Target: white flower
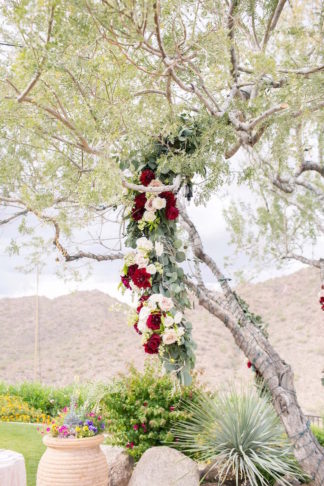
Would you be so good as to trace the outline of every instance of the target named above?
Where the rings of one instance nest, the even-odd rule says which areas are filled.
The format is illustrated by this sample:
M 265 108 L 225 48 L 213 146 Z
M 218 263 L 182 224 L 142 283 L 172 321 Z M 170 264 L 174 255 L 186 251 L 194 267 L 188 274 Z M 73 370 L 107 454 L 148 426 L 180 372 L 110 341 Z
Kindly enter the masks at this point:
M 157 271 L 155 265 L 153 264 L 151 264 L 146 267 L 147 272 L 151 274 L 152 275 L 154 275 L 156 272 Z
M 153 199 L 152 203 L 153 207 L 155 210 L 159 210 L 166 207 L 166 199 L 164 198 L 157 197 Z
M 151 302 L 158 303 L 163 296 L 160 294 L 153 294 L 149 297 L 148 302 L 150 301 Z
M 137 253 L 134 259 L 135 264 L 137 264 L 139 268 L 146 268 L 147 265 L 149 261 L 147 257 L 146 259 L 141 253 Z
M 159 301 L 159 305 L 162 311 L 168 312 L 169 311 L 173 308 L 174 305 L 172 299 L 164 296 L 161 296 L 160 300 Z
M 157 208 L 155 208 L 154 203 L 155 198 L 156 197 L 152 196 L 146 201 L 145 205 L 145 209 L 150 212 L 155 212 Z
M 165 327 L 171 327 L 174 323 L 174 319 L 170 316 L 166 316 L 164 319 L 164 323 Z
M 139 319 L 137 326 L 138 330 L 144 334 L 144 333 L 149 330 L 148 329 L 146 325 L 146 321 L 140 321 Z
M 183 317 L 183 316 L 182 312 L 178 311 L 174 316 L 174 322 L 177 324 L 179 324 L 181 321 Z
M 136 241 L 136 245 L 139 250 L 146 251 L 151 251 L 153 248 L 153 246 L 152 242 L 145 237 L 141 237 Z
M 152 311 L 153 311 L 157 310 L 156 305 L 156 303 L 155 302 L 150 300 L 149 298 L 147 301 L 147 307 Z
M 173 329 L 168 329 L 164 334 L 162 339 L 164 344 L 169 345 L 175 343 L 178 339 L 178 337 L 176 331 Z
M 164 250 L 164 246 L 163 243 L 157 242 L 155 244 L 155 250 L 156 254 L 158 257 L 162 255 Z
M 156 216 L 154 212 L 150 211 L 145 211 L 143 217 L 144 221 L 151 222 L 153 222 L 156 218 Z
M 128 266 L 134 264 L 135 253 L 136 252 L 132 251 L 126 254 L 124 258 L 124 263 Z
M 147 319 L 150 314 L 151 314 L 151 310 L 146 306 L 143 306 L 139 313 L 139 322 L 144 322 L 146 324 Z
M 181 327 L 177 329 L 177 334 L 179 338 L 183 336 L 185 333 L 185 329 L 182 327 Z

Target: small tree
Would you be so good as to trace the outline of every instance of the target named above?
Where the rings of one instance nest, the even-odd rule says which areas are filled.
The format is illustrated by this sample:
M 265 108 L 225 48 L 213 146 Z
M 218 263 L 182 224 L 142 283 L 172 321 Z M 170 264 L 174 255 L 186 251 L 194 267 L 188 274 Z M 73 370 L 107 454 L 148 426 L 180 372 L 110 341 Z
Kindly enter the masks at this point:
M 99 234 L 97 252 L 71 242 L 74 231 L 97 222 L 102 225 L 111 220 L 121 222 L 122 186 L 129 169 L 134 170 L 156 141 L 168 138 L 172 149 L 160 155 L 158 165 L 179 174 L 182 183 L 196 184 L 197 201 L 205 201 L 223 185 L 238 175 L 239 182 L 250 181 L 265 203 L 258 206 L 259 226 L 267 228 L 265 244 L 275 235 L 275 252 L 290 258 L 296 251 L 289 241 L 304 242 L 305 237 L 317 238 L 321 230 L 323 182 L 323 159 L 314 159 L 313 152 L 322 148 L 320 130 L 323 120 L 322 72 L 324 68 L 322 48 L 323 2 L 272 0 L 264 2 L 245 0 L 227 0 L 133 2 L 129 0 L 60 0 L 40 2 L 36 0 L 1 1 L 2 27 L 1 83 L 0 198 L 3 213 L 2 224 L 20 220 L 19 231 L 39 246 L 46 247 L 46 242 L 37 235 L 35 224 L 39 220 L 54 229 L 54 244 L 67 262 L 83 259 L 106 261 L 122 258 L 120 237 L 113 244 Z M 195 260 L 195 274 L 187 278 L 186 283 L 204 306 L 230 330 L 237 344 L 262 375 L 272 394 L 274 405 L 294 446 L 296 458 L 318 486 L 324 482 L 324 453 L 310 431 L 295 394 L 292 369 L 278 355 L 260 329 L 249 319 L 215 261 L 205 252 L 199 235 L 183 204 L 181 216 Z M 207 265 L 221 285 L 223 297 L 219 298 L 207 289 L 201 275 L 200 265 Z M 172 140 L 189 141 L 193 150 L 172 144 Z M 306 141 L 311 148 L 312 158 L 304 157 Z M 287 227 L 287 208 L 296 212 Z M 11 251 L 18 251 L 20 241 L 13 241 Z M 184 112 L 190 115 L 189 119 L 178 121 Z M 282 252 L 282 237 L 289 239 Z M 310 216 L 306 231 L 301 225 Z

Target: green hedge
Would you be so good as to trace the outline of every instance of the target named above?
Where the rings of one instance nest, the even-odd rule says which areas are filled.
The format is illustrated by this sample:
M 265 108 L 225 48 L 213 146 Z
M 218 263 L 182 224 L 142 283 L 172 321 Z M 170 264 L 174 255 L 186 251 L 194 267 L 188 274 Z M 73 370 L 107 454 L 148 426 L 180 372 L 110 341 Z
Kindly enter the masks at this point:
M 311 429 L 316 438 L 320 444 L 320 445 L 324 447 L 324 429 L 313 425 L 312 424 Z
M 30 406 L 41 411 L 45 414 L 54 417 L 58 414 L 59 411 L 70 404 L 70 398 L 74 387 L 72 385 L 61 388 L 59 388 L 43 385 L 39 383 L 25 382 L 15 385 L 0 382 L 0 396 L 9 395 L 19 397 Z M 81 394 L 80 402 L 83 402 L 82 392 Z

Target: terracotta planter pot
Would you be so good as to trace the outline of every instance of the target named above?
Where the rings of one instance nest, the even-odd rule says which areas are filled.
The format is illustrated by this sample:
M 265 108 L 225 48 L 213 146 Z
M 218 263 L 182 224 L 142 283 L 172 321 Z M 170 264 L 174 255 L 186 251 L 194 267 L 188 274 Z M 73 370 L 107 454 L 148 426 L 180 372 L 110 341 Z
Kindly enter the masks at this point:
M 108 466 L 105 456 L 100 447 L 104 439 L 103 435 L 98 435 L 90 438 L 70 439 L 54 438 L 50 436 L 44 436 L 43 441 L 47 448 L 39 463 L 37 474 L 37 486 L 107 486 L 108 482 Z

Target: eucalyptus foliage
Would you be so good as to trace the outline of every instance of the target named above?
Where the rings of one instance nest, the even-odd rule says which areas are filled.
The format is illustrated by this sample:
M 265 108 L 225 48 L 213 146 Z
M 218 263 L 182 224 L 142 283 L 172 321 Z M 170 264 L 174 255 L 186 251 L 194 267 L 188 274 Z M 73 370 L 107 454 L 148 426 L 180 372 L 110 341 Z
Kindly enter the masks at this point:
M 220 482 L 232 475 L 238 485 L 247 480 L 253 486 L 268 485 L 270 481 L 278 480 L 279 484 L 287 485 L 291 484 L 283 476 L 301 477 L 300 471 L 293 456 L 291 444 L 285 435 L 280 421 L 266 395 L 261 396 L 253 390 L 246 390 L 241 393 L 233 390 L 228 393 L 221 393 L 213 398 L 202 393 L 196 402 L 187 404 L 186 409 L 190 414 L 190 418 L 176 424 L 172 431 L 177 440 L 174 445 L 203 462 L 212 462 L 211 468 L 216 469 Z

